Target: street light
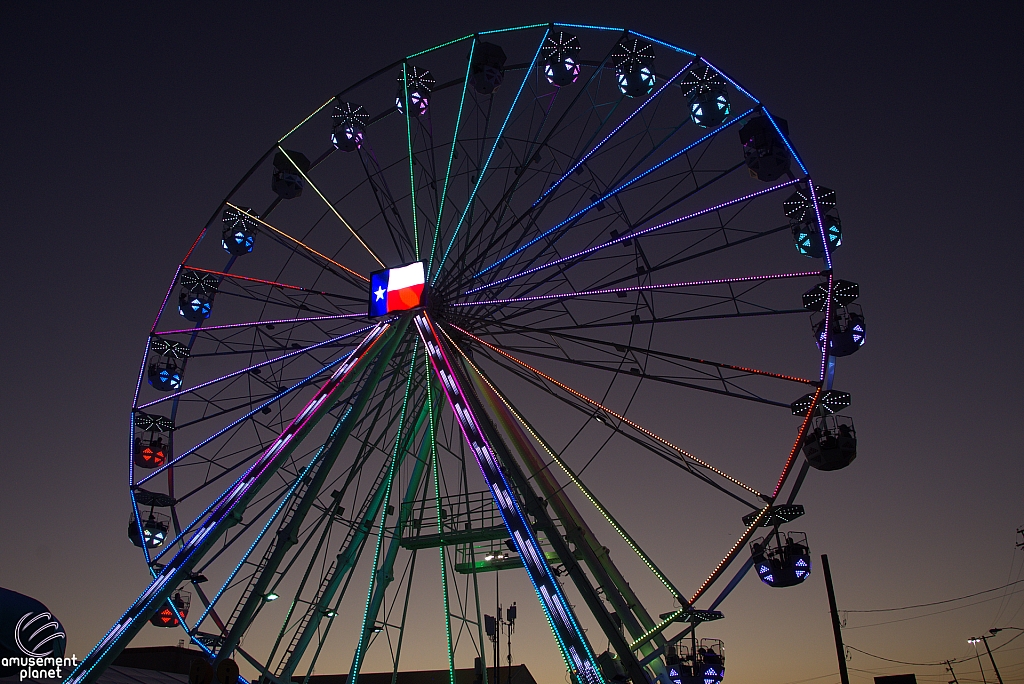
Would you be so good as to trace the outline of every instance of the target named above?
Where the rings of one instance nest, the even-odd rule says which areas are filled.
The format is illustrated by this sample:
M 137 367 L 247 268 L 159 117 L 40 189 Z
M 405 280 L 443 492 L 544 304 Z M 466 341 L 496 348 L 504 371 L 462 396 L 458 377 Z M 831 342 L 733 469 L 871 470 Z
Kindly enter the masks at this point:
M 972 637 L 968 639 L 968 643 L 975 645 L 976 651 L 977 654 L 977 647 L 976 645 L 979 641 L 983 643 L 986 649 L 996 675 L 999 684 L 1004 684 L 995 661 L 991 650 L 988 645 L 986 636 L 983 635 L 979 637 Z M 1002 631 L 1002 628 L 994 628 L 989 630 L 993 635 L 999 631 Z M 979 657 L 979 667 L 980 665 L 980 654 Z
M 270 601 L 278 600 L 279 596 L 276 592 L 271 592 L 265 595 L 265 600 L 269 602 Z

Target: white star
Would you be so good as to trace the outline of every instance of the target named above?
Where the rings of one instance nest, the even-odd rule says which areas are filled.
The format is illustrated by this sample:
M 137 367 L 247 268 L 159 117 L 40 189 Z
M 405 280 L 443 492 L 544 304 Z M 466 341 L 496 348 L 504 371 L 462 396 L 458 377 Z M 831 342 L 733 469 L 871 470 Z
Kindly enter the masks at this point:
M 376 301 L 382 301 L 384 298 L 385 290 L 383 287 L 379 287 L 374 293 L 375 295 Z

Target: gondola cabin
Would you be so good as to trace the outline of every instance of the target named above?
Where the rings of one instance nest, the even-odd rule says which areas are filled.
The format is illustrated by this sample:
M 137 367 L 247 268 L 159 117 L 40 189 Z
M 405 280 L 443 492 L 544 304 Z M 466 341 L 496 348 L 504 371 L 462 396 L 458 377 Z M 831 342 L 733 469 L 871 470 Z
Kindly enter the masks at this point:
M 811 573 L 811 557 L 805 533 L 799 532 L 781 533 L 776 529 L 774 533 L 752 541 L 751 548 L 754 568 L 762 582 L 771 587 L 789 587 L 802 583 Z

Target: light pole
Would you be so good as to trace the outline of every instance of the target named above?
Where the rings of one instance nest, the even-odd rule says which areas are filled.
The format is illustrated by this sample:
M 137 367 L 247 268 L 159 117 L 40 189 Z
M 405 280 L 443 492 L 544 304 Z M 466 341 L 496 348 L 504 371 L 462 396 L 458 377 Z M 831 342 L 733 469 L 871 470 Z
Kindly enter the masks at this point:
M 980 637 L 974 637 L 975 641 L 973 642 L 976 644 L 979 638 L 984 644 L 989 657 L 998 680 L 999 684 L 1004 684 L 995 661 L 991 650 L 987 642 L 987 637 L 983 635 Z M 993 636 L 999 632 L 1007 629 L 1020 631 L 1024 631 L 1024 629 L 1015 627 L 1008 627 L 1004 628 L 990 628 L 989 633 Z
M 981 639 L 977 637 L 972 637 L 968 639 L 968 643 L 974 646 L 976 651 L 976 655 L 978 662 L 983 681 L 984 684 L 987 684 L 987 680 L 981 663 L 980 654 L 977 648 L 977 644 Z

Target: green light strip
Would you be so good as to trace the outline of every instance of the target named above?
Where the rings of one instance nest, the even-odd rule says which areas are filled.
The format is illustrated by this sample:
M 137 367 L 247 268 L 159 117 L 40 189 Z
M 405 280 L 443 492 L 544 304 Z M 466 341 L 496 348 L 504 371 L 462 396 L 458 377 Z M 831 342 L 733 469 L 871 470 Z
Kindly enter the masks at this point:
M 443 539 L 443 527 L 440 513 L 441 507 L 439 480 L 439 467 L 435 432 L 430 361 L 429 355 L 425 355 L 426 380 L 429 428 L 429 434 L 435 494 L 435 503 L 437 511 L 437 528 L 439 539 Z M 453 646 L 451 628 L 450 606 L 447 582 L 447 564 L 444 543 L 439 546 L 443 596 L 443 602 L 447 642 L 449 674 L 450 684 L 456 684 Z
M 446 202 L 448 185 L 461 122 L 461 116 L 463 112 L 464 102 L 468 86 L 473 54 L 477 43 L 474 37 L 469 54 L 464 82 L 457 119 L 444 182 L 431 248 L 426 277 L 429 280 L 438 237 L 442 225 L 441 220 Z
M 687 609 L 680 608 L 669 615 L 667 619 L 660 623 L 636 640 L 630 646 L 631 650 L 636 650 L 643 644 L 668 627 L 678 617 L 684 613 Z
M 406 121 L 409 162 L 410 183 L 412 207 L 412 216 L 414 235 L 414 245 L 415 259 L 419 261 L 420 251 L 418 233 L 416 191 L 413 158 L 409 98 L 407 70 L 408 63 L 403 61 L 402 70 L 402 75 L 404 98 L 405 117 Z
M 487 158 L 479 172 L 476 182 L 447 247 L 439 262 L 438 268 L 431 281 L 431 285 L 436 281 L 451 250 L 466 217 L 470 211 L 480 186 L 499 143 L 515 109 L 517 103 L 534 68 L 550 29 L 547 29 L 544 33 L 529 67 L 526 72 L 510 108 L 495 139 Z
M 479 32 L 479 35 L 484 35 L 508 32 L 550 26 L 550 23 L 539 23 L 537 24 L 527 25 Z
M 440 49 L 467 39 L 474 38 L 476 34 L 469 34 L 464 36 L 438 45 L 410 55 L 406 59 L 411 59 L 424 54 Z
M 655 575 L 668 589 L 675 599 L 685 603 L 681 594 L 672 583 L 601 503 L 571 469 L 538 433 L 533 428 L 531 424 L 525 419 L 467 356 L 462 356 L 505 405 L 512 414 L 543 448 L 548 454 L 563 470 L 572 481 L 613 527 Z
M 281 143 L 303 125 L 336 99 L 332 96 L 331 98 L 304 119 L 280 139 L 277 144 Z
M 349 676 L 351 682 L 357 681 L 362 659 L 366 646 L 366 641 L 368 613 L 374 592 L 383 539 L 385 535 L 386 519 L 392 486 L 397 463 L 405 417 L 415 365 L 419 339 L 415 338 L 412 357 L 395 439 L 380 516 L 380 522 L 368 592 L 362 623 L 362 627 L 357 648 Z

